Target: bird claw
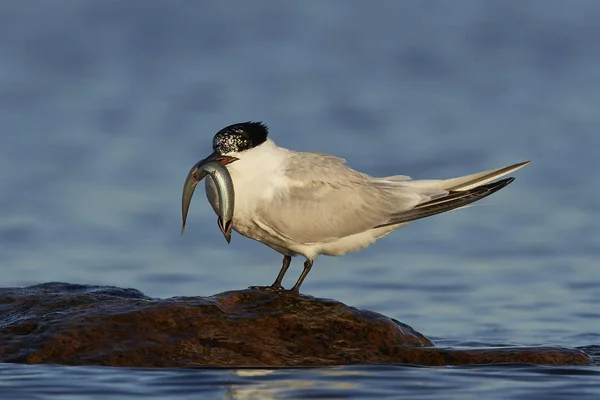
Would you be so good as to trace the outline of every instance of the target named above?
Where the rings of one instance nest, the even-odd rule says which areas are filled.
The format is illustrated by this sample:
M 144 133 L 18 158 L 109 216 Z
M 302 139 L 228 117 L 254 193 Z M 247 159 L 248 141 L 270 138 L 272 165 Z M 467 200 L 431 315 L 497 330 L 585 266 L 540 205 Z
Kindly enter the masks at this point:
M 279 292 L 286 291 L 286 289 L 281 285 L 272 285 L 267 287 L 267 291 Z
M 279 293 L 285 291 L 286 291 L 284 287 L 280 285 L 279 286 L 271 285 L 269 286 L 250 286 L 249 289 L 252 290 L 257 290 L 272 293 Z

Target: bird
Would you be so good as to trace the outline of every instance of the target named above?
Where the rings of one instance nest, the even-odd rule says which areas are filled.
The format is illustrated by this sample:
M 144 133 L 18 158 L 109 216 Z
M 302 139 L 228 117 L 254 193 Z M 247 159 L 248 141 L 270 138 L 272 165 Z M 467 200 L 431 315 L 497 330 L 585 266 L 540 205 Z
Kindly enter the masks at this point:
M 247 121 L 226 126 L 215 134 L 212 143 L 213 153 L 197 163 L 196 167 L 216 161 L 224 165 L 230 175 L 235 191 L 235 207 L 232 220 L 232 228 L 241 235 L 260 242 L 283 255 L 282 268 L 271 286 L 252 287 L 275 291 L 284 291 L 282 281 L 295 255 L 304 257 L 304 267 L 291 291 L 297 293 L 319 255 L 339 256 L 366 248 L 391 232 L 416 220 L 463 207 L 486 197 L 509 185 L 515 178 L 498 179 L 528 165 L 530 161 L 450 179 L 414 180 L 404 175 L 373 177 L 349 167 L 344 159 L 329 154 L 294 151 L 277 145 L 269 136 L 269 127 L 263 122 Z M 217 190 L 212 179 L 206 179 L 205 184 L 206 196 L 215 213 L 219 216 L 219 202 Z

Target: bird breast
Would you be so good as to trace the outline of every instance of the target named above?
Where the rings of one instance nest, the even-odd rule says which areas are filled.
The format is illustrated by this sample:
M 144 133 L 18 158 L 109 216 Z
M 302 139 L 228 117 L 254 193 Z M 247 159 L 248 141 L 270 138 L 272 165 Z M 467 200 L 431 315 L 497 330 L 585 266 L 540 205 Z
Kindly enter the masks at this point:
M 235 205 L 233 217 L 233 229 L 244 235 L 256 239 L 264 239 L 265 232 L 256 232 L 260 230 L 256 219 L 260 217 L 257 211 L 261 207 L 268 210 L 269 200 L 277 196 L 280 191 L 285 189 L 286 182 L 280 171 L 272 168 L 266 169 L 270 163 L 246 165 L 242 159 L 227 166 L 229 172 L 232 179 L 235 195 Z M 205 179 L 206 196 L 214 211 L 218 216 L 219 204 L 218 195 L 216 187 L 211 179 Z

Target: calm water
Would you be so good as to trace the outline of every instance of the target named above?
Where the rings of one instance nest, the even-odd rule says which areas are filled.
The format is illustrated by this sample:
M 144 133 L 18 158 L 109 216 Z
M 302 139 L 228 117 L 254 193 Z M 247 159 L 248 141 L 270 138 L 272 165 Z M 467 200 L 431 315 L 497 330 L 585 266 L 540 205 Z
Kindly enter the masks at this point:
M 179 237 L 181 185 L 190 166 L 209 152 L 213 134 L 226 124 L 253 119 L 267 122 L 277 144 L 296 149 L 328 152 L 346 158 L 350 165 L 373 175 L 407 174 L 417 178 L 447 178 L 530 159 L 535 162 L 515 175 L 518 180 L 478 206 L 417 222 L 381 240 L 367 250 L 338 258 L 320 257 L 303 287 L 305 292 L 377 311 L 407 323 L 444 346 L 548 345 L 589 346 L 600 345 L 600 205 L 600 186 L 595 183 L 600 167 L 600 45 L 600 1 L 331 1 L 296 2 L 260 1 L 199 2 L 135 1 L 121 2 L 24 0 L 0 4 L 0 286 L 20 286 L 52 281 L 133 287 L 155 297 L 203 295 L 272 282 L 280 267 L 280 256 L 264 246 L 235 234 L 229 246 L 222 238 L 213 213 L 200 192 L 192 206 L 186 236 Z M 558 368 L 519 365 L 459 368 L 425 368 L 393 366 L 271 370 L 162 370 L 0 365 L 0 398 L 62 398 L 329 398 L 340 397 L 373 398 L 569 398 L 576 394 L 596 398 L 600 392 L 600 369 L 596 367 Z M 300 271 L 301 260 L 294 260 L 286 285 L 292 285 Z

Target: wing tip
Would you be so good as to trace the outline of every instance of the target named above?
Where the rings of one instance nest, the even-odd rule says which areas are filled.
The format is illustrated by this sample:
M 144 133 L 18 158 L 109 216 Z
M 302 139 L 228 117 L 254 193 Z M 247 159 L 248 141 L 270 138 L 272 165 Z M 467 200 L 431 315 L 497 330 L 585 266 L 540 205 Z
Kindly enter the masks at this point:
M 409 211 L 404 213 L 403 218 L 396 218 L 386 223 L 375 226 L 374 228 L 379 228 L 387 226 L 410 222 L 419 219 L 442 213 L 454 209 L 460 208 L 489 196 L 505 187 L 514 181 L 515 177 L 509 177 L 482 185 L 468 191 L 451 191 L 449 196 L 454 198 L 450 200 L 452 202 L 444 205 L 441 202 L 447 201 L 448 197 L 434 200 L 423 203 Z
M 506 178 L 496 182 L 498 184 L 502 183 L 501 186 L 502 187 L 504 187 L 513 182 L 516 179 L 513 177 L 508 177 Z
M 478 188 L 481 188 L 486 187 L 485 191 L 483 192 L 487 192 L 482 198 L 486 197 L 502 189 L 507 186 L 515 180 L 515 178 L 513 177 L 508 177 L 497 181 L 493 182 L 486 185 L 483 185 Z
M 516 179 L 513 177 L 508 177 L 503 179 L 492 182 L 487 184 L 481 185 L 476 188 L 471 190 L 474 192 L 478 191 L 484 194 L 480 199 L 488 196 L 500 190 L 508 185 Z

